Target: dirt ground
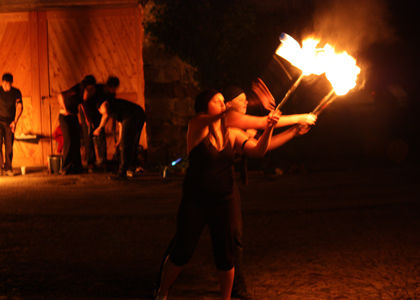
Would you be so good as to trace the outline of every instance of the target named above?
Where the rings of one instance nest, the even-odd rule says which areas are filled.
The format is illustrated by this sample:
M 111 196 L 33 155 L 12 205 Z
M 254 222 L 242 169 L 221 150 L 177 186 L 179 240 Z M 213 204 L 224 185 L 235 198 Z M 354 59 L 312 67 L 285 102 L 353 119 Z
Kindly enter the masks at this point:
M 241 187 L 245 235 L 244 266 L 249 288 L 256 299 L 420 299 L 420 206 L 419 177 L 414 168 L 398 169 L 370 169 L 341 172 L 322 172 L 276 176 L 267 176 L 257 172 L 251 173 L 249 185 Z M 105 174 L 88 174 L 67 176 L 55 176 L 29 170 L 26 176 L 0 177 L 0 299 L 150 299 L 153 284 L 162 254 L 174 232 L 175 216 L 180 197 L 182 176 L 170 176 L 164 182 L 158 174 L 148 173 L 127 182 L 110 181 Z M 208 234 L 204 232 L 191 263 L 174 284 L 169 299 L 218 299 L 217 273 L 214 266 Z

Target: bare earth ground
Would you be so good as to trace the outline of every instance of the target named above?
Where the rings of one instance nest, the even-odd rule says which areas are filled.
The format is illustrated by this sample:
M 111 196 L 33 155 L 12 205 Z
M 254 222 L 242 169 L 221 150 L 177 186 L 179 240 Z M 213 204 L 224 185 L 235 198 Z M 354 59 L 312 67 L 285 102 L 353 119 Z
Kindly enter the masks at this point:
M 420 205 L 419 178 L 414 168 L 313 173 L 270 177 L 252 172 L 249 186 L 241 188 L 244 213 L 245 250 L 244 265 L 250 289 L 256 299 L 420 299 Z M 163 182 L 158 174 L 148 174 L 127 182 L 114 182 L 107 179 L 107 174 L 86 174 L 75 176 L 54 176 L 39 172 L 33 172 L 25 176 L 0 177 L 0 300 L 11 299 L 150 299 L 152 287 L 163 251 L 174 233 L 175 215 L 180 198 L 182 178 L 174 176 Z M 218 299 L 217 273 L 213 265 L 208 233 L 205 232 L 189 266 L 177 281 L 171 291 L 169 299 Z

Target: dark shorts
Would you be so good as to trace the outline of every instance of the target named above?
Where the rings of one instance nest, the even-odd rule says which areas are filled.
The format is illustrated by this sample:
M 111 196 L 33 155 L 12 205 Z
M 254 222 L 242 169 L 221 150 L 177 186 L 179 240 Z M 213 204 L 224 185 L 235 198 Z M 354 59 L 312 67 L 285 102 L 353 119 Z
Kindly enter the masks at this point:
M 208 225 L 212 243 L 215 262 L 217 269 L 224 271 L 230 270 L 234 264 L 234 252 L 232 222 L 232 212 L 233 194 L 229 194 L 224 196 L 205 196 L 201 193 L 184 193 L 178 212 L 177 221 L 177 226 L 174 246 L 170 254 L 170 260 L 176 265 L 181 266 L 187 264 L 191 258 L 205 225 Z

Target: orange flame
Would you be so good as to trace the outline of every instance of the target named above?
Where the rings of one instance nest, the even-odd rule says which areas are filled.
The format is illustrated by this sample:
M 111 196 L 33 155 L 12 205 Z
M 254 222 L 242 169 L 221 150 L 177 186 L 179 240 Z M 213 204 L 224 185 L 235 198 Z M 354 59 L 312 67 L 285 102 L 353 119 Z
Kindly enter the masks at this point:
M 337 95 L 343 95 L 355 87 L 357 82 L 357 78 L 361 70 L 356 64 L 356 60 L 346 52 L 337 53 L 331 45 L 327 44 L 324 48 L 323 57 L 325 72 L 326 76 L 332 85 L 334 90 Z
M 360 69 L 356 64 L 356 60 L 346 52 L 337 53 L 331 45 L 327 44 L 323 48 L 318 47 L 320 40 L 312 37 L 304 39 L 301 48 L 298 42 L 288 35 L 283 33 L 281 36 L 281 45 L 276 49 L 276 54 L 282 57 L 301 70 L 303 75 L 308 75 L 313 74 L 318 75 L 325 73 L 327 78 L 332 85 L 334 90 L 337 95 L 343 95 L 356 86 L 357 79 Z

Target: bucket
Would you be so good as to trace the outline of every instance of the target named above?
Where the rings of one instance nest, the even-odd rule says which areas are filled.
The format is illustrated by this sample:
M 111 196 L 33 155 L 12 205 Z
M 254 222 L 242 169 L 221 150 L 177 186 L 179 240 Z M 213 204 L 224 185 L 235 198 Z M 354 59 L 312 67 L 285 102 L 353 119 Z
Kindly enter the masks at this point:
M 49 155 L 48 158 L 48 172 L 51 174 L 60 174 L 61 170 L 62 172 L 62 167 L 63 159 L 62 155 Z

